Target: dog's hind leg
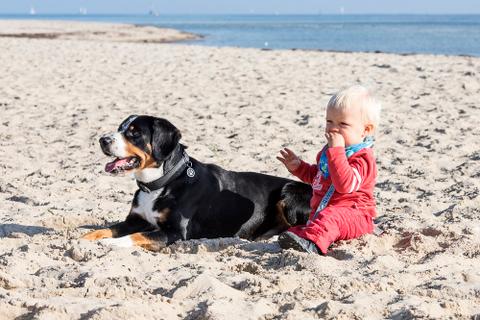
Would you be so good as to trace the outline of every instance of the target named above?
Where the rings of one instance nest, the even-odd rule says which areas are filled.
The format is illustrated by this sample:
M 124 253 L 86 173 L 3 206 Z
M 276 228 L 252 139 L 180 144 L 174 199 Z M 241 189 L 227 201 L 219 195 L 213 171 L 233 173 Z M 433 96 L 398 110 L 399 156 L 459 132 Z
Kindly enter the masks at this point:
M 245 239 L 253 240 L 255 236 L 255 232 L 258 228 L 261 223 L 262 222 L 258 219 L 252 218 L 243 224 L 240 228 L 233 236 Z M 259 213 L 254 212 L 252 216 L 253 217 L 259 217 L 262 215 Z
M 82 239 L 91 240 L 98 240 L 108 238 L 115 238 L 130 234 L 136 232 L 143 231 L 150 228 L 153 228 L 151 224 L 139 216 L 135 214 L 129 214 L 126 219 L 126 220 L 117 224 L 113 225 L 108 228 L 93 231 L 86 234 L 82 236 Z
M 306 184 L 294 181 L 286 184 L 282 189 L 282 193 L 281 197 L 282 199 L 284 212 L 283 216 L 284 216 L 288 224 L 293 225 L 298 225 L 305 224 L 308 220 L 309 215 L 310 211 L 310 199 L 312 195 L 312 190 L 311 186 Z
M 257 241 L 260 240 L 266 240 L 286 230 L 291 226 L 287 220 L 287 219 L 285 215 L 285 204 L 283 200 L 281 200 L 276 203 L 275 210 L 275 225 L 270 229 L 254 239 Z

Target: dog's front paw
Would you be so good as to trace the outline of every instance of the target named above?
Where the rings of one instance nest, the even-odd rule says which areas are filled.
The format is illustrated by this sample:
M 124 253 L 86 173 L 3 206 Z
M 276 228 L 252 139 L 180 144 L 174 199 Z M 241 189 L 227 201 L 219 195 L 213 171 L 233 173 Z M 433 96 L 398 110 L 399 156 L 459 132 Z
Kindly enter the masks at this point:
M 128 247 L 133 247 L 134 245 L 134 243 L 130 236 L 123 236 L 125 237 L 115 238 L 111 238 L 101 239 L 99 242 L 103 244 L 108 246 L 121 247 L 125 248 Z
M 90 232 L 82 236 L 81 238 L 87 240 L 92 240 L 90 241 L 108 238 L 112 238 L 112 231 L 109 229 L 100 229 L 102 230 L 98 230 Z

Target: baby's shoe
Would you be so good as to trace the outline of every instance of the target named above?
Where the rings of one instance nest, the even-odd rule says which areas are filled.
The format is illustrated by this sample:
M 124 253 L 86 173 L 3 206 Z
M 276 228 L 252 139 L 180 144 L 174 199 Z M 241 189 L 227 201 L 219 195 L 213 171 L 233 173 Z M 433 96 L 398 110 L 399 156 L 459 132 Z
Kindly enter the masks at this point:
M 278 240 L 279 244 L 282 249 L 292 249 L 303 252 L 321 254 L 320 250 L 318 248 L 312 241 L 302 238 L 298 236 L 292 232 L 286 231 L 279 235 Z

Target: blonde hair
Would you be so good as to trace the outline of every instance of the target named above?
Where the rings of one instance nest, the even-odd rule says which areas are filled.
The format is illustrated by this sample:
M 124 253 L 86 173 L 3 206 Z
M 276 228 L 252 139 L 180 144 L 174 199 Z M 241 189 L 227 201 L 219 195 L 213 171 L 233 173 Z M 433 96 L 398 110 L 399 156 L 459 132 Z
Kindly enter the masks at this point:
M 327 105 L 327 109 L 332 108 L 344 111 L 354 107 L 359 107 L 362 115 L 362 121 L 366 124 L 372 124 L 375 132 L 378 127 L 380 119 L 381 109 L 381 105 L 370 92 L 368 89 L 360 85 L 355 85 L 338 92 L 331 97 Z

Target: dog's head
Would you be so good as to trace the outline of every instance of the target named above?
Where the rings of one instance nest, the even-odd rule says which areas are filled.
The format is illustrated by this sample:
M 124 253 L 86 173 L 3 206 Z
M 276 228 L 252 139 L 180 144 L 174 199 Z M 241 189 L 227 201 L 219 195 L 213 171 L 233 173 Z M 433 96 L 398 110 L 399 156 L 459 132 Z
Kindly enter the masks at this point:
M 104 135 L 99 140 L 101 148 L 104 154 L 116 158 L 111 162 L 107 163 L 104 170 L 109 173 L 115 174 L 148 168 L 153 168 L 160 167 L 168 156 L 169 156 L 178 144 L 181 137 L 179 130 L 172 124 L 165 119 L 148 116 L 140 116 L 132 115 L 123 121 L 116 132 Z

